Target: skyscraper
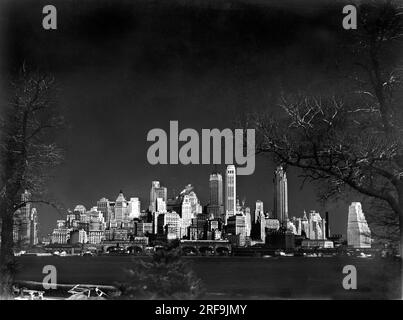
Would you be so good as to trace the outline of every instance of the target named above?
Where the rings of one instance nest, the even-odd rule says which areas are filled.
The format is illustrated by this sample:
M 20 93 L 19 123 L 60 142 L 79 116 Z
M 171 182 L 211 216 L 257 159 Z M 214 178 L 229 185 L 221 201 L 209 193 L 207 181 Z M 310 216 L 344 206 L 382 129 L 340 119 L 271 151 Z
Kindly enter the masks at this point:
M 160 234 L 164 234 L 166 235 L 168 240 L 181 238 L 180 237 L 180 231 L 181 219 L 178 213 L 174 212 L 168 212 L 160 214 L 159 213 L 157 220 L 157 233 Z
M 275 171 L 274 178 L 274 217 L 280 221 L 280 226 L 286 227 L 288 219 L 288 201 L 287 180 L 286 173 L 282 166 L 278 166 Z
M 166 204 L 166 203 L 163 198 L 158 197 L 156 200 L 156 212 L 161 213 L 165 213 L 167 211 Z
M 236 214 L 236 169 L 234 165 L 228 165 L 226 171 L 226 179 L 225 184 L 226 182 L 225 191 L 225 223 L 227 223 L 227 221 L 228 217 L 233 216 Z
M 231 234 L 236 235 L 240 234 L 245 237 L 246 237 L 247 228 L 246 223 L 246 218 L 245 216 L 241 214 L 237 214 L 228 218 L 227 232 Z
M 129 219 L 138 218 L 140 217 L 141 208 L 141 204 L 139 198 L 137 197 L 133 197 L 129 199 L 128 206 L 127 215 Z
M 223 209 L 223 186 L 222 175 L 216 171 L 211 174 L 210 175 L 209 185 L 210 193 L 210 202 L 208 208 L 208 212 L 209 214 L 213 214 L 215 218 L 221 218 L 223 214 L 224 210 Z
M 193 218 L 191 202 L 190 201 L 189 195 L 185 195 L 183 198 L 183 200 L 181 210 L 181 217 L 185 223 L 186 224 L 190 225 L 191 221 L 192 217 Z
M 39 241 L 38 238 L 38 216 L 36 208 L 32 208 L 30 218 L 30 245 L 37 245 Z
M 260 220 L 260 216 L 265 214 L 264 213 L 263 201 L 259 200 L 257 200 L 255 206 L 255 210 L 253 218 L 254 221 L 252 222 L 256 223 Z
M 244 210 L 245 221 L 246 229 L 246 236 L 249 237 L 251 236 L 252 224 L 251 214 L 250 210 L 251 211 L 249 207 L 246 207 Z
M 326 239 L 325 235 L 326 223 L 325 219 L 322 219 L 319 213 L 313 210 L 311 210 L 309 214 L 309 233 L 308 238 L 312 240 L 324 240 Z
M 188 194 L 190 203 L 192 208 L 192 214 L 195 215 L 202 213 L 202 207 L 200 204 L 200 202 L 195 192 L 194 191 L 190 191 Z
M 124 196 L 122 191 L 121 190 L 115 202 L 115 218 L 118 223 L 122 222 L 126 217 L 127 206 L 127 202 Z
M 167 188 L 163 187 L 160 186 L 160 182 L 158 181 L 152 181 L 152 186 L 150 192 L 150 200 L 149 209 L 151 212 L 155 212 L 156 210 L 156 204 L 157 198 L 161 198 L 164 200 L 163 201 L 167 202 Z
M 348 220 L 347 235 L 347 242 L 348 246 L 355 248 L 371 248 L 371 232 L 369 228 L 363 212 L 362 207 L 360 202 L 352 202 L 349 208 Z
M 110 220 L 113 218 L 112 215 L 112 211 L 109 200 L 106 198 L 104 197 L 97 201 L 97 207 L 100 212 L 102 212 L 104 218 L 107 224 L 109 224 Z

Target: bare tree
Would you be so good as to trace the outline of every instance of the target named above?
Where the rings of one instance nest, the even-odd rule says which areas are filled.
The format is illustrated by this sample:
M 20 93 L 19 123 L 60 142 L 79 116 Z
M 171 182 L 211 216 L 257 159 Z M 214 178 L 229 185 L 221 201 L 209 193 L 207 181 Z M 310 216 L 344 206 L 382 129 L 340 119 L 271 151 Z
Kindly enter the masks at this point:
M 14 258 L 13 249 L 13 223 L 15 211 L 30 202 L 52 204 L 46 197 L 46 183 L 51 174 L 53 167 L 60 163 L 62 159 L 62 150 L 55 144 L 55 129 L 60 128 L 64 120 L 59 114 L 55 99 L 56 93 L 54 79 L 50 76 L 29 72 L 23 67 L 16 78 L 11 84 L 9 104 L 3 108 L 0 136 L 0 174 L 1 178 L 0 193 L 0 213 L 2 221 L 0 258 L 1 274 L 1 297 L 6 296 L 12 282 Z M 30 199 L 22 200 L 21 195 L 27 189 L 32 195 Z
M 402 12 L 392 1 L 378 2 L 373 1 L 360 4 L 358 12 L 359 22 L 357 36 L 353 46 L 354 54 L 361 59 L 356 64 L 358 69 L 350 71 L 350 78 L 354 78 L 353 90 L 335 94 L 331 96 L 320 96 L 304 92 L 295 94 L 283 95 L 280 104 L 282 112 L 280 114 L 253 115 L 248 119 L 257 130 L 257 153 L 271 153 L 276 160 L 284 164 L 302 169 L 302 175 L 306 181 L 319 183 L 321 199 L 327 199 L 341 194 L 345 191 L 358 193 L 376 201 L 389 211 L 396 219 L 388 218 L 392 224 L 399 219 L 401 244 L 403 240 L 403 138 L 400 77 L 399 61 L 392 57 L 394 52 L 401 49 L 399 41 L 403 31 Z

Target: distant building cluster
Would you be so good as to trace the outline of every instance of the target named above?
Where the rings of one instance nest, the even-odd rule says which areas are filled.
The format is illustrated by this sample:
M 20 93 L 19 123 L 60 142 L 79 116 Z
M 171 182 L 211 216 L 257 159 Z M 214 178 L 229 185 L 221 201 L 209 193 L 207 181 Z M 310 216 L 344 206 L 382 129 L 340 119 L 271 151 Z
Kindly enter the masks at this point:
M 294 248 L 297 239 L 301 240 L 302 247 L 314 247 L 333 248 L 333 243 L 330 238 L 328 212 L 323 218 L 318 211 L 311 210 L 308 214 L 304 211 L 302 217 L 289 217 L 287 176 L 283 166 L 277 167 L 274 173 L 274 205 L 272 211 L 264 211 L 263 201 L 257 200 L 253 211 L 237 196 L 236 169 L 235 165 L 227 165 L 224 178 L 217 170 L 210 174 L 209 183 L 209 203 L 202 206 L 192 185 L 188 185 L 174 197 L 168 198 L 167 188 L 158 181 L 152 181 L 149 198 L 146 209 L 142 210 L 141 200 L 137 197 L 126 198 L 121 190 L 114 201 L 104 197 L 98 200 L 95 206 L 88 209 L 78 204 L 73 211 L 69 210 L 65 219 L 59 220 L 48 241 L 55 244 L 92 244 L 97 245 L 107 242 L 129 241 L 146 244 L 156 240 L 166 241 L 171 240 L 226 240 L 234 246 L 241 247 L 262 244 L 275 248 Z M 347 235 L 348 245 L 355 248 L 366 248 L 371 246 L 370 232 L 360 204 L 355 202 L 350 205 Z M 27 203 L 16 215 L 15 239 L 27 241 L 33 245 L 37 243 L 37 211 Z M 30 196 L 26 191 L 23 195 L 24 199 Z M 19 225 L 16 221 L 22 221 Z

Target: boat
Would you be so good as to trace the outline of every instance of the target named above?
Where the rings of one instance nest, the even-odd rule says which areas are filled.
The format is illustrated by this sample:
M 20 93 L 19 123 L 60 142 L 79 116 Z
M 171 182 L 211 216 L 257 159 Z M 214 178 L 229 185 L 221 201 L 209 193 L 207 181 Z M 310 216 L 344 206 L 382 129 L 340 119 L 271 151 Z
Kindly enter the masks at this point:
M 108 295 L 98 288 L 98 286 L 84 285 L 78 284 L 68 291 L 68 292 L 72 295 L 65 300 L 78 300 L 97 299 L 105 299 Z

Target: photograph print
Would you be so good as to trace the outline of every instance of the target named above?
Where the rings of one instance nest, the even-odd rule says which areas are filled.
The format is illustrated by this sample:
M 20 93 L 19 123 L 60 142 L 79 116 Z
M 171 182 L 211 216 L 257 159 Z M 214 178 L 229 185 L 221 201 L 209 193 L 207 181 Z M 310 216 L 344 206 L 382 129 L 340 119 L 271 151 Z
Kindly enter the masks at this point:
M 403 1 L 397 0 L 50 0 L 0 1 L 0 299 L 9 300 L 164 300 L 151 310 L 154 315 L 175 315 L 188 318 L 197 315 L 243 316 L 250 300 L 402 300 L 403 182 L 403 54 Z M 185 306 L 188 299 L 202 302 L 197 310 Z M 169 303 L 174 300 L 183 303 L 174 308 Z M 217 303 L 203 305 L 208 299 Z

